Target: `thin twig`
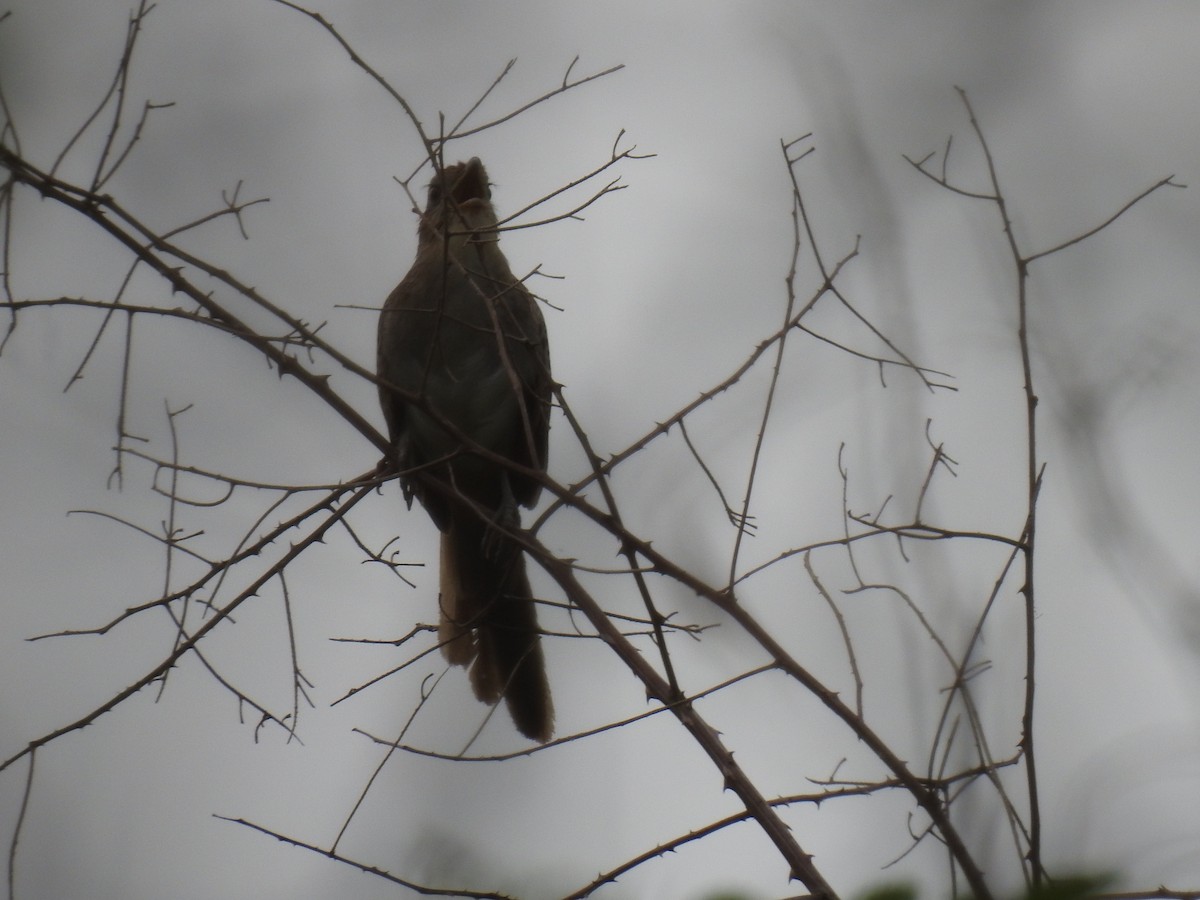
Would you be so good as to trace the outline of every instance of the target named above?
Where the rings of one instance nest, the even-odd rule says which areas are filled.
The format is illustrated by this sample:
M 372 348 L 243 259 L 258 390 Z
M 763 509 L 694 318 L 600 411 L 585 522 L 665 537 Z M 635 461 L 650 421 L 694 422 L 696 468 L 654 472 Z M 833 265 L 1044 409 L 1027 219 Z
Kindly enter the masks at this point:
M 1027 291 L 1028 265 L 1019 248 L 992 154 L 964 89 L 956 88 L 965 107 L 971 124 L 984 155 L 995 200 L 1018 277 L 1016 298 L 1018 317 L 1017 339 L 1024 385 L 1026 420 L 1026 465 L 1027 519 L 1023 532 L 1024 583 L 1021 590 L 1025 603 L 1025 629 L 1026 651 L 1025 692 L 1020 745 L 1024 751 L 1029 810 L 1029 846 L 1027 855 L 1033 887 L 1040 887 L 1045 876 L 1041 854 L 1041 816 L 1034 730 L 1036 687 L 1036 639 L 1035 556 L 1037 512 L 1036 503 L 1039 483 L 1036 410 L 1038 399 L 1033 382 L 1031 349 L 1029 340 Z
M 16 864 L 18 845 L 28 811 L 33 788 L 36 757 L 36 750 L 29 753 L 29 760 L 26 780 L 22 796 L 20 808 L 9 845 L 7 881 L 9 900 L 16 900 Z
M 1185 189 L 1186 185 L 1175 182 L 1173 174 L 1162 179 L 1149 187 L 1124 204 L 1119 210 L 1099 225 L 1048 249 L 1024 256 L 1024 262 L 1027 264 L 1041 258 L 1048 256 L 1087 239 L 1108 227 L 1136 204 L 1161 188 L 1170 187 Z
M 211 618 L 185 641 L 149 671 L 100 705 L 76 720 L 29 742 L 26 747 L 0 762 L 0 771 L 65 735 L 84 728 L 157 680 L 178 662 L 181 657 L 199 643 L 213 630 L 228 619 L 237 608 L 248 599 L 257 595 L 259 591 L 312 545 L 319 542 L 330 528 L 374 489 L 367 487 L 358 489 L 311 532 L 289 548 L 287 552 L 240 593 L 228 602 Z
M 242 818 L 225 816 L 214 814 L 214 818 L 240 825 L 301 849 L 307 850 L 420 894 L 428 896 L 462 897 L 474 900 L 516 900 L 509 895 L 488 891 L 476 891 L 464 888 L 449 889 L 426 886 L 394 875 L 384 869 L 358 861 L 317 845 L 297 839 Z
M 786 292 L 786 301 L 784 305 L 783 327 L 775 347 L 775 358 L 770 370 L 770 376 L 746 476 L 746 484 L 738 517 L 740 521 L 749 521 L 750 509 L 758 468 L 782 368 L 787 337 L 790 330 L 789 323 L 799 323 L 799 319 L 793 319 L 797 298 L 795 287 L 798 263 L 802 247 L 800 231 L 799 208 L 802 202 L 795 171 L 798 161 L 790 160 L 788 146 L 781 141 L 781 149 L 793 188 L 792 218 L 793 226 L 793 243 L 789 270 L 785 278 Z M 737 579 L 737 571 L 741 546 L 746 533 L 746 529 L 739 529 L 735 532 L 728 571 L 728 584 L 731 590 Z

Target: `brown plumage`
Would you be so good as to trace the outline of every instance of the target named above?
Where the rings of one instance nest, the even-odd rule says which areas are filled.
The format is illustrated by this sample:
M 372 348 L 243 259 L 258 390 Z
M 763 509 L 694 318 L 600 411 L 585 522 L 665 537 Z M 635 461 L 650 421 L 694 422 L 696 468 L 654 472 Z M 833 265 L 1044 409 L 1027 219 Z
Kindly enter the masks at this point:
M 487 173 L 478 158 L 447 167 L 430 184 L 427 208 L 420 220 L 418 252 L 412 268 L 386 301 L 379 320 L 377 368 L 382 408 L 401 470 L 406 499 L 417 497 L 441 532 L 440 641 L 449 662 L 468 667 L 476 698 L 492 705 L 504 698 L 517 728 L 529 738 L 545 743 L 553 733 L 553 711 L 522 547 L 503 533 L 520 525 L 517 504 L 532 506 L 540 492 L 540 483 L 471 452 L 470 445 L 448 432 L 427 410 L 433 410 L 486 450 L 530 468 L 545 470 L 551 381 L 546 329 L 537 301 L 513 274 L 498 245 L 497 218 L 491 204 Z

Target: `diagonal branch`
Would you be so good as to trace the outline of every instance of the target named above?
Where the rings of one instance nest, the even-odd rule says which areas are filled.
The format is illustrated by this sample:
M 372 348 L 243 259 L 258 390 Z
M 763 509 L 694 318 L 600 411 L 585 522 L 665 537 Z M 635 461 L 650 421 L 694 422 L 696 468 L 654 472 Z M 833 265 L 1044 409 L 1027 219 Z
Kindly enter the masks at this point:
M 574 605 L 582 611 L 602 637 L 646 687 L 649 696 L 670 707 L 671 711 L 706 753 L 722 775 L 726 788 L 734 791 L 791 868 L 791 876 L 802 882 L 814 897 L 834 900 L 838 895 L 816 868 L 810 855 L 803 850 L 788 827 L 771 807 L 754 783 L 737 763 L 716 730 L 703 719 L 690 701 L 684 701 L 672 696 L 672 687 L 645 659 L 610 620 L 605 612 L 577 580 L 571 566 L 554 556 L 546 547 L 530 537 L 530 542 L 536 550 L 538 562 L 556 582 Z

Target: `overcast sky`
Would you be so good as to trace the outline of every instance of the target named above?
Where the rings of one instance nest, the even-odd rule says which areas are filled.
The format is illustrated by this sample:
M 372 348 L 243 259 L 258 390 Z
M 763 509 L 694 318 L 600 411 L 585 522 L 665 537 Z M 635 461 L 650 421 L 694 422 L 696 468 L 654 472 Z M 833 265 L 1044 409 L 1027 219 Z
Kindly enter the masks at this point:
M 449 155 L 483 157 L 503 216 L 605 162 L 615 139 L 655 157 L 619 166 L 623 186 L 577 220 L 505 234 L 512 268 L 563 277 L 530 282 L 547 301 L 555 373 L 600 453 L 615 453 L 730 372 L 782 321 L 792 242 L 790 185 L 780 143 L 804 136 L 815 152 L 796 168 L 827 262 L 860 248 L 842 283 L 855 305 L 917 362 L 953 375 L 957 390 L 930 394 L 909 374 L 878 369 L 815 340 L 792 339 L 760 476 L 759 535 L 744 549 L 743 571 L 790 547 L 840 534 L 840 445 L 856 511 L 910 511 L 930 456 L 925 429 L 960 464 L 938 478 L 925 512 L 952 527 L 1019 535 L 1023 513 L 1022 380 L 1015 344 L 1015 279 L 994 206 L 943 191 L 906 163 L 952 144 L 949 172 L 969 189 L 986 190 L 986 170 L 955 87 L 965 88 L 991 145 L 1018 239 L 1032 253 L 1090 229 L 1166 175 L 1193 188 L 1157 191 L 1097 237 L 1032 265 L 1030 303 L 1045 473 L 1039 520 L 1039 748 L 1049 869 L 1119 870 L 1128 887 L 1200 888 L 1199 530 L 1200 336 L 1199 8 L 1193 3 L 420 3 L 332 0 L 315 7 L 410 103 L 429 132 L 463 114 L 512 58 L 518 61 L 480 113 L 500 115 L 575 75 L 626 67 L 455 146 Z M 195 661 L 179 666 L 159 702 L 150 690 L 40 752 L 15 878 L 20 898 L 403 897 L 384 882 L 211 816 L 241 817 L 328 846 L 383 755 L 357 728 L 389 739 L 398 735 L 436 658 L 333 707 L 329 704 L 404 659 L 405 648 L 330 642 L 338 636 L 388 640 L 433 617 L 436 565 L 413 570 L 414 589 L 369 568 L 342 534 L 302 560 L 287 579 L 298 652 L 316 707 L 302 711 L 299 745 L 239 717 L 238 703 Z M 162 103 L 109 192 L 150 227 L 168 230 L 211 211 L 241 181 L 249 240 L 228 220 L 187 234 L 184 245 L 311 323 L 343 353 L 372 366 L 376 308 L 412 260 L 416 220 L 400 186 L 424 153 L 399 105 L 314 22 L 269 0 L 160 0 L 138 44 L 128 104 Z M 87 352 L 99 318 L 61 308 L 25 314 L 0 363 L 1 758 L 91 710 L 152 667 L 172 645 L 168 620 L 144 616 L 104 636 L 27 643 L 32 634 L 98 625 L 164 591 L 162 548 L 112 521 L 67 510 L 94 509 L 156 529 L 167 512 L 147 466 L 129 466 L 122 491 L 109 487 L 125 324 L 104 334 L 81 382 L 61 392 Z M 340 847 L 353 858 L 415 879 L 548 898 L 579 888 L 598 872 L 739 808 L 714 769 L 673 722 L 664 717 L 502 765 L 393 757 Z M 329 483 L 368 471 L 379 452 L 291 380 L 278 380 L 246 346 L 178 323 L 137 320 L 126 426 L 155 454 L 171 454 L 165 409 L 195 405 L 175 421 L 186 462 L 253 480 Z M 0 31 L 0 82 L 26 158 L 47 169 L 104 93 L 120 54 L 130 3 L 88 0 L 10 0 Z M 774 674 L 701 705 L 767 795 L 806 791 L 850 756 L 846 778 L 881 776 L 846 729 Z M 915 766 L 926 756 L 947 671 L 901 607 L 877 594 L 839 597 L 859 632 L 869 714 Z M 725 578 L 732 533 L 676 433 L 617 476 L 626 522 L 714 584 Z M 929 845 L 884 871 L 907 847 L 906 804 L 897 797 L 791 812 L 787 820 L 828 879 L 847 895 L 892 878 L 946 891 L 944 855 Z M 108 237 L 25 191 L 18 196 L 11 276 L 16 296 L 113 298 L 130 262 Z M 695 898 L 722 887 L 771 898 L 799 890 L 758 830 L 745 826 L 646 865 L 597 896 Z M 999 573 L 996 552 L 918 547 L 907 566 L 881 545 L 863 563 L 915 592 L 939 626 L 962 638 Z M 835 689 L 852 690 L 836 628 L 797 561 L 746 584 L 746 600 Z M 556 639 L 546 649 L 563 734 L 644 710 L 642 691 L 599 643 Z M 290 646 L 278 588 L 213 637 L 213 664 L 274 708 L 290 708 Z M 1013 578 L 980 651 L 994 666 L 976 687 L 1000 758 L 1019 738 L 1023 626 Z M 741 496 L 766 373 L 713 403 L 690 432 L 733 497 Z M 391 490 L 365 500 L 355 525 L 416 563 L 436 559 L 434 527 Z M 445 751 L 459 748 L 483 719 L 460 671 L 449 672 L 408 740 Z M 679 642 L 679 663 L 693 691 L 761 661 L 727 621 L 701 643 Z M 1013 851 L 991 795 L 963 803 L 963 826 L 1003 888 L 1016 887 Z M 231 505 L 183 513 L 205 551 L 223 555 L 270 501 L 241 493 Z M 617 549 L 568 515 L 542 535 L 554 550 L 611 568 Z M 809 326 L 872 355 L 884 349 L 844 311 L 823 302 Z M 550 474 L 568 484 L 588 470 L 561 417 L 552 428 Z M 28 769 L 22 762 L 0 775 L 0 834 L 12 834 Z M 66 180 L 87 181 L 104 133 L 88 133 L 59 169 Z M 332 383 L 381 427 L 372 385 L 338 371 Z M 660 599 L 688 622 L 721 618 L 677 588 L 659 584 Z M 522 747 L 501 713 L 485 729 L 478 753 Z M 144 272 L 131 285 L 131 302 L 180 303 Z M 853 585 L 844 553 L 817 558 L 834 592 Z M 626 582 L 589 582 L 614 609 L 638 609 Z M 820 280 L 806 254 L 796 284 L 803 300 Z M 201 569 L 181 559 L 172 586 Z M 536 571 L 538 595 L 562 599 Z

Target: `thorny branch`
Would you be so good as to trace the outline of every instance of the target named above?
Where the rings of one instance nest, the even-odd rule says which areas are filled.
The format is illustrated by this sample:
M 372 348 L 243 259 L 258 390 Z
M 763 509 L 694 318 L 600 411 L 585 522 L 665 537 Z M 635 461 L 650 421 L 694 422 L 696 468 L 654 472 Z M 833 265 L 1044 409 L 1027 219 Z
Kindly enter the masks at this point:
M 307 535 L 291 547 L 247 587 L 230 600 L 200 627 L 178 643 L 173 651 L 161 662 L 129 686 L 78 719 L 32 741 L 23 749 L 0 762 L 0 771 L 62 736 L 85 727 L 141 690 L 159 679 L 218 626 L 225 622 L 236 609 L 285 571 L 289 565 L 312 545 L 321 541 L 327 531 L 373 490 L 372 486 L 358 487 L 349 498 L 334 510 Z
M 931 173 L 926 166 L 933 153 L 916 162 L 905 157 L 916 170 L 957 195 L 993 202 L 1001 219 L 1010 257 L 1017 276 L 1016 306 L 1018 323 L 1016 341 L 1025 397 L 1026 515 L 1019 544 L 1014 552 L 1019 553 L 1024 564 L 1024 580 L 1020 589 L 1025 605 L 1025 691 L 1020 744 L 1026 777 L 1028 828 L 1025 837 L 1028 882 L 1034 888 L 1040 887 L 1047 875 L 1043 862 L 1040 793 L 1035 751 L 1034 719 L 1037 677 L 1036 656 L 1035 550 L 1037 531 L 1037 501 L 1041 486 L 1044 465 L 1039 459 L 1037 421 L 1038 396 L 1035 388 L 1030 340 L 1030 313 L 1027 291 L 1030 263 L 1049 256 L 1093 236 L 1113 223 L 1136 204 L 1162 187 L 1185 187 L 1168 176 L 1138 194 L 1102 223 L 1048 249 L 1034 253 L 1023 252 L 1014 232 L 1012 218 L 991 149 L 965 90 L 956 88 L 985 161 L 990 190 L 985 193 L 956 186 L 948 177 L 950 142 L 946 145 L 940 173 Z M 1016 829 L 1018 822 L 1009 804 L 1010 821 Z

